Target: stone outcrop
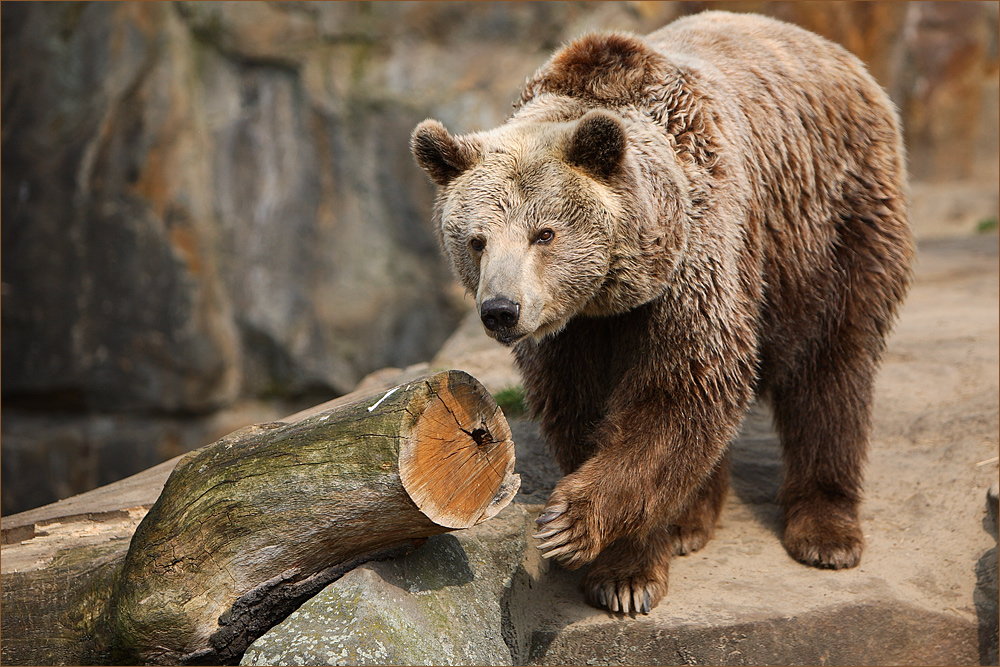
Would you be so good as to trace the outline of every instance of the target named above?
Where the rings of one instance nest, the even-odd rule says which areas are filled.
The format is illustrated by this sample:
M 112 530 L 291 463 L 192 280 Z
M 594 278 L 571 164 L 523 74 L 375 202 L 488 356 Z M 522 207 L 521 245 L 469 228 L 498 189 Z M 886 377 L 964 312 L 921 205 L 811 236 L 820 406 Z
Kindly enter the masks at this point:
M 517 640 L 531 640 L 517 635 L 515 616 L 525 599 L 514 600 L 512 595 L 530 579 L 523 566 L 529 547 L 529 517 L 523 507 L 512 506 L 477 529 L 432 538 L 416 552 L 394 560 L 369 563 L 355 569 L 305 603 L 293 616 L 254 643 L 245 655 L 241 664 L 254 665 L 296 664 L 395 665 L 510 665 L 516 658 Z
M 344 394 L 366 373 L 388 363 L 412 362 L 430 356 L 454 326 L 458 314 L 441 287 L 448 279 L 423 216 L 430 199 L 421 174 L 411 171 L 406 146 L 409 130 L 423 115 L 411 105 L 391 103 L 357 89 L 333 91 L 334 82 L 314 81 L 305 64 L 269 51 L 245 34 L 272 28 L 271 19 L 297 25 L 295 12 L 281 10 L 274 19 L 252 15 L 269 6 L 227 7 L 88 3 L 48 8 L 4 7 L 5 54 L 12 67 L 5 69 L 4 212 L 4 394 L 11 397 L 43 395 L 51 405 L 114 411 L 202 412 L 227 405 L 240 396 L 300 393 L 316 387 Z M 296 48 L 288 35 L 272 35 L 270 45 L 282 53 Z M 312 63 L 327 61 L 317 50 L 321 37 L 314 34 Z M 230 26 L 241 49 L 227 47 Z

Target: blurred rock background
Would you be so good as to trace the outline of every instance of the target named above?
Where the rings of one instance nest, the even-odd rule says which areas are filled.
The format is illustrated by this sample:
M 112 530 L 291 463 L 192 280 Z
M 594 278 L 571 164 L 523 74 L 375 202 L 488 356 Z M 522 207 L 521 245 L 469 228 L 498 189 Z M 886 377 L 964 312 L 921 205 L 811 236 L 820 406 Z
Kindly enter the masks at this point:
M 976 232 L 996 226 L 998 203 L 998 2 L 512 2 L 508 3 L 360 2 L 4 3 L 0 9 L 2 41 L 2 511 L 5 516 L 107 483 L 204 444 L 247 423 L 265 421 L 348 391 L 370 371 L 431 359 L 469 306 L 440 257 L 428 221 L 433 190 L 408 153 L 408 136 L 414 124 L 431 115 L 458 133 L 488 128 L 503 121 L 524 80 L 564 41 L 595 28 L 650 32 L 675 18 L 710 8 L 760 12 L 801 25 L 842 44 L 864 60 L 901 109 L 909 152 L 915 229 L 920 239 Z

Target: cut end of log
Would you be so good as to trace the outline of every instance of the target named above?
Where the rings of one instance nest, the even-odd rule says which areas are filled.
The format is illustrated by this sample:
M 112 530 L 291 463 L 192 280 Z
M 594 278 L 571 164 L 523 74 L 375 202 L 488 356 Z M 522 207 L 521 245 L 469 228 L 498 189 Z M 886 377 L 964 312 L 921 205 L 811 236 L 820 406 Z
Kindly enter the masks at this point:
M 467 528 L 493 517 L 512 500 L 520 484 L 520 477 L 513 473 L 515 457 L 511 432 L 503 413 L 487 390 L 473 377 L 461 371 L 451 371 L 416 380 L 424 383 L 428 394 L 426 403 L 409 435 L 401 444 L 399 462 L 400 477 L 404 488 L 422 513 L 438 525 L 455 529 Z

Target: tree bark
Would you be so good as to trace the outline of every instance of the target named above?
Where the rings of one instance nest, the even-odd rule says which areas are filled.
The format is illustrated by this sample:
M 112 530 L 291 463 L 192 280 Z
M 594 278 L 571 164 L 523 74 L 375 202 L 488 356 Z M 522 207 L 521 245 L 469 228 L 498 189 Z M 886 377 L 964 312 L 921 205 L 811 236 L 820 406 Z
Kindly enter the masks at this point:
M 495 515 L 512 500 L 520 483 L 513 471 L 514 450 L 506 420 L 488 392 L 474 378 L 456 370 L 426 377 L 301 419 L 247 427 L 184 457 L 169 477 L 160 496 L 138 526 L 127 551 L 105 544 L 59 552 L 47 567 L 27 573 L 5 573 L 3 581 L 3 663 L 109 663 L 197 664 L 237 662 L 249 644 L 323 587 L 363 561 L 411 549 L 428 536 L 474 525 Z

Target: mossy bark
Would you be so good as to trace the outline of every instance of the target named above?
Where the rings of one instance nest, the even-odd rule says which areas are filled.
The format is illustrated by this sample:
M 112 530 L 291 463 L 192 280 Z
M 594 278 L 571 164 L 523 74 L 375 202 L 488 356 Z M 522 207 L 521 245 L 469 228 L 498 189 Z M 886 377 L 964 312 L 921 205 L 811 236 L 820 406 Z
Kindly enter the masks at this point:
M 236 662 L 250 643 L 320 589 L 364 560 L 407 550 L 429 536 L 485 521 L 509 503 L 518 486 L 509 427 L 488 392 L 471 375 L 449 370 L 290 423 L 280 422 L 247 427 L 183 458 L 133 536 L 127 554 L 105 563 L 95 575 L 63 580 L 57 619 L 47 618 L 61 627 L 59 653 L 44 652 L 45 632 L 31 632 L 34 644 L 4 655 L 4 664 L 36 662 L 45 655 L 62 662 L 185 664 Z M 3 632 L 5 640 L 36 623 L 31 610 L 49 603 L 33 598 L 31 580 L 52 579 L 53 570 L 3 578 Z

